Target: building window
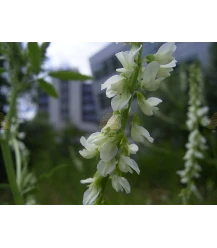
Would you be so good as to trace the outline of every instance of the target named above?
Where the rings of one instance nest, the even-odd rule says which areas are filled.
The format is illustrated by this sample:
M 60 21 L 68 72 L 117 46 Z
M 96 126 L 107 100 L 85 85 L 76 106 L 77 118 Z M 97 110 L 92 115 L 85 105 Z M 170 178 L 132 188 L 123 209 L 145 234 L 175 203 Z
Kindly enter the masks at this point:
M 105 96 L 104 92 L 103 92 L 98 95 L 100 104 L 100 106 L 103 110 L 104 109 L 110 106 L 110 99 Z
M 60 112 L 61 116 L 61 119 L 66 121 L 69 120 L 69 109 L 67 108 L 61 108 Z
M 92 85 L 90 84 L 82 84 L 82 119 L 83 121 L 94 122 L 96 121 L 96 112 L 95 107 L 92 90 Z

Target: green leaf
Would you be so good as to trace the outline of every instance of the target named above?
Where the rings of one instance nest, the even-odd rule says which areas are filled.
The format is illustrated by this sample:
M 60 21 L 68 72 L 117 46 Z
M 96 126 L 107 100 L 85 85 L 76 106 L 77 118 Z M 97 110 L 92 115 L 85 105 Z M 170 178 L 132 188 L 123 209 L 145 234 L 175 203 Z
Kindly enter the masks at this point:
M 58 95 L 54 86 L 51 84 L 42 79 L 37 80 L 39 81 L 40 88 L 45 91 L 48 95 L 53 97 L 58 98 Z
M 85 75 L 78 73 L 80 72 L 70 71 L 54 71 L 56 72 L 51 72 L 50 71 L 49 76 L 63 80 L 85 80 L 92 79 L 92 77 L 90 76 Z
M 41 55 L 43 59 L 44 58 L 46 54 L 46 51 L 50 44 L 50 42 L 43 42 L 40 47 L 41 51 Z
M 6 70 L 5 68 L 0 68 L 0 74 L 4 73 Z
M 37 42 L 28 42 L 28 52 L 32 67 L 33 73 L 34 71 L 37 75 L 40 71 L 41 59 L 41 51 L 39 46 Z

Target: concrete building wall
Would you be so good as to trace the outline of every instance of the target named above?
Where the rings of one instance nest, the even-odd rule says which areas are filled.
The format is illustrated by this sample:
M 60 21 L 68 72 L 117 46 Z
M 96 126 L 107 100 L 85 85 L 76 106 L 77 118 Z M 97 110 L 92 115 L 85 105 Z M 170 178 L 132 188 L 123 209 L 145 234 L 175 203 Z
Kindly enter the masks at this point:
M 83 88 L 86 88 L 86 83 L 79 81 L 72 81 L 74 82 L 67 81 L 63 81 L 56 79 L 52 79 L 52 83 L 54 86 L 58 94 L 58 99 L 50 97 L 43 93 L 41 98 L 39 96 L 39 112 L 47 112 L 49 120 L 56 129 L 62 128 L 69 123 L 73 123 L 77 127 L 86 131 L 92 132 L 97 130 L 97 124 L 94 118 L 83 118 L 86 116 L 83 116 L 84 108 L 91 109 L 92 116 L 95 112 L 95 105 L 93 105 L 93 102 L 85 102 L 83 98 L 84 98 L 83 93 Z M 91 95 L 92 93 L 90 87 L 88 94 Z M 43 102 L 48 102 L 48 104 L 44 104 Z

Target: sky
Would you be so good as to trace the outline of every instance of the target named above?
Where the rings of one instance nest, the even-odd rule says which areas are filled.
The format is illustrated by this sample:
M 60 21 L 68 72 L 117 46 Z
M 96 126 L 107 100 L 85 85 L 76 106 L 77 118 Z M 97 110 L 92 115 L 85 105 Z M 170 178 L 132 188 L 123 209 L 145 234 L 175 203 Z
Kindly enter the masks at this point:
M 91 71 L 89 63 L 89 57 L 90 57 L 105 47 L 110 43 L 108 42 L 76 42 L 72 43 L 66 42 L 62 43 L 58 42 L 52 42 L 49 47 L 47 51 L 47 55 L 50 59 L 47 65 L 47 66 L 51 66 L 53 68 L 57 68 L 66 65 L 70 65 L 70 66 L 78 68 L 79 71 L 83 74 L 91 75 Z

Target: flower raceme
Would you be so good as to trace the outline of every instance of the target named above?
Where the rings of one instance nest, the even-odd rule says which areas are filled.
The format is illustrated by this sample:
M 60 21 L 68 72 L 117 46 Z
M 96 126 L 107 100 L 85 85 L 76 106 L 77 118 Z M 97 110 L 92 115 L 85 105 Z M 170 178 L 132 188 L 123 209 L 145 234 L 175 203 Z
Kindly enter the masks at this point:
M 100 158 L 97 166 L 97 170 L 93 178 L 83 180 L 80 182 L 89 184 L 87 190 L 84 194 L 83 200 L 83 204 L 103 204 L 105 186 L 110 178 L 112 186 L 117 192 L 124 191 L 128 194 L 131 190 L 129 182 L 122 174 L 135 171 L 138 175 L 140 171 L 138 164 L 129 156 L 137 153 L 139 149 L 136 144 L 130 144 L 128 139 L 125 133 L 125 129 L 129 120 L 130 113 L 134 115 L 131 125 L 131 136 L 134 141 L 144 143 L 146 140 L 152 143 L 154 140 L 146 129 L 140 125 L 139 119 L 136 114 L 131 112 L 131 102 L 136 95 L 138 104 L 144 114 L 147 116 L 153 115 L 155 111 L 158 111 L 157 105 L 163 101 L 155 97 L 145 98 L 143 91 L 153 91 L 157 90 L 163 80 L 169 76 L 176 64 L 173 53 L 177 47 L 172 43 L 163 44 L 156 54 L 146 56 L 147 65 L 143 67 L 142 50 L 142 43 L 131 43 L 131 50 L 126 52 L 120 52 L 116 54 L 117 59 L 119 60 L 123 67 L 115 70 L 121 74 L 112 76 L 101 85 L 101 90 L 106 90 L 106 97 L 111 98 L 111 106 L 114 111 L 112 117 L 108 120 L 106 125 L 98 132 L 92 134 L 87 138 L 81 137 L 81 143 L 85 148 L 79 152 L 86 160 L 95 157 Z
M 205 138 L 200 131 L 199 126 L 206 126 L 208 122 L 207 113 L 209 109 L 205 106 L 201 106 L 203 105 L 201 90 L 203 87 L 202 76 L 199 67 L 193 64 L 190 68 L 190 75 L 189 82 L 190 86 L 189 97 L 188 119 L 186 123 L 187 127 L 190 132 L 188 139 L 188 143 L 186 145 L 187 150 L 183 159 L 185 160 L 185 168 L 177 173 L 180 177 L 181 183 L 186 184 L 186 188 L 182 189 L 180 196 L 182 197 L 183 203 L 187 203 L 193 193 L 200 198 L 201 198 L 196 186 L 194 180 L 200 177 L 201 166 L 199 165 L 200 161 L 204 159 L 204 153 L 207 148 L 206 142 Z

